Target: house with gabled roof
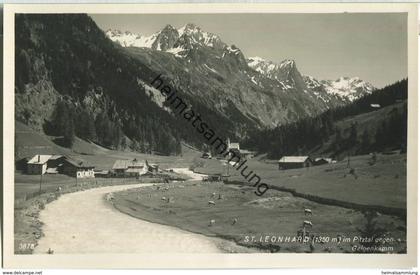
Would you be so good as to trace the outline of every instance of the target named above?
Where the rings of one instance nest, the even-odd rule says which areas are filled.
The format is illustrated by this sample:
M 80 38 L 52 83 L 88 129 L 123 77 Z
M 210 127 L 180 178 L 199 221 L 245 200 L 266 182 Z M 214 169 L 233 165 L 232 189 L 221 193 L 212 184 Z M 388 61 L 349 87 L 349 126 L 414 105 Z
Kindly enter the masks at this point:
M 314 165 L 319 165 L 330 164 L 334 162 L 332 158 L 322 157 L 317 157 L 319 158 L 315 158 Z
M 313 163 L 310 157 L 308 156 L 283 156 L 278 162 L 279 171 L 280 170 L 289 169 L 293 169 L 309 167 L 313 165 Z
M 80 178 L 94 178 L 94 166 L 84 161 L 71 158 L 67 156 L 59 155 L 44 155 L 38 154 L 33 157 L 28 161 L 26 165 L 28 174 L 55 174 L 59 173 L 66 174 L 73 177 Z
M 226 151 L 235 153 L 237 156 L 245 159 L 249 159 L 255 156 L 255 152 L 240 148 L 240 143 L 236 142 L 230 142 L 230 141 L 229 137 L 227 140 L 227 149 Z M 229 156 L 230 157 L 231 157 L 230 153 Z
M 232 151 L 239 154 L 240 148 L 240 144 L 236 142 L 231 142 L 229 137 L 228 139 L 227 137 L 227 151 Z
M 62 166 L 66 157 L 62 155 L 53 155 L 48 159 L 47 164 L 47 168 L 46 173 L 49 174 L 57 174 Z
M 112 175 L 116 177 L 138 177 L 148 172 L 148 167 L 144 161 L 141 161 L 136 159 L 130 160 L 116 160 L 112 168 Z
M 27 162 L 27 173 L 30 174 L 36 174 L 38 175 L 45 174 L 47 170 L 47 163 L 49 159 L 50 159 L 52 155 L 42 155 L 38 154 L 33 157 Z
M 95 167 L 91 164 L 85 161 L 79 160 L 74 159 L 66 157 L 63 162 L 59 169 L 60 172 L 67 175 L 78 178 L 94 178 L 95 176 L 94 169 Z

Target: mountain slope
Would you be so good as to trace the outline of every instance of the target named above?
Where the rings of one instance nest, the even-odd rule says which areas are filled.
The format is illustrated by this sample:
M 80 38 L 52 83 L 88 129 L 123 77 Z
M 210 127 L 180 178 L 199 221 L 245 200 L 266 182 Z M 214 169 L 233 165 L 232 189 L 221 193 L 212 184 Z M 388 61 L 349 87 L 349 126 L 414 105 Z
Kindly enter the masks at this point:
M 272 158 L 278 158 L 284 155 L 305 155 L 341 158 L 350 154 L 365 154 L 375 151 L 393 150 L 398 149 L 404 151 L 407 144 L 407 80 L 405 79 L 376 91 L 371 94 L 356 100 L 349 104 L 329 110 L 317 116 L 306 118 L 300 121 L 280 126 L 273 129 L 258 130 L 250 134 L 244 145 L 261 153 L 266 153 Z
M 179 152 L 181 139 L 200 148 L 203 144 L 203 137 L 191 133 L 191 129 L 185 126 L 185 122 L 155 103 L 158 99 L 144 83 L 150 83 L 162 70 L 154 71 L 152 66 L 133 57 L 124 49 L 110 41 L 88 16 L 79 14 L 65 15 L 37 15 L 21 14 L 16 16 L 16 60 L 15 113 L 16 119 L 39 131 L 59 131 L 55 135 L 66 134 L 59 129 L 66 126 L 55 121 L 62 108 L 66 107 L 64 122 L 71 125 L 77 136 L 94 141 L 102 145 L 113 148 L 138 150 L 144 152 L 159 151 L 167 154 Z M 237 128 L 234 123 L 251 127 L 253 123 L 238 115 L 234 122 L 212 110 L 212 106 L 208 106 L 178 89 L 180 96 L 199 110 L 210 126 L 224 134 L 234 136 Z
M 225 106 L 234 105 L 241 114 L 256 123 L 260 127 L 272 127 L 300 119 L 307 116 L 312 116 L 333 107 L 345 104 L 351 101 L 344 93 L 338 94 L 332 85 L 321 84 L 321 88 L 308 85 L 307 77 L 301 74 L 293 60 L 286 60 L 278 64 L 258 58 L 246 58 L 238 47 L 224 43 L 217 35 L 204 31 L 194 24 L 188 24 L 178 29 L 168 25 L 162 30 L 148 37 L 127 32 L 109 30 L 105 33 L 111 40 L 128 49 L 134 56 L 153 67 L 165 73 L 188 93 L 195 97 L 200 97 L 203 103 L 214 106 L 223 115 L 231 116 Z M 370 92 L 368 89 L 359 89 L 357 95 L 352 95 L 352 100 Z

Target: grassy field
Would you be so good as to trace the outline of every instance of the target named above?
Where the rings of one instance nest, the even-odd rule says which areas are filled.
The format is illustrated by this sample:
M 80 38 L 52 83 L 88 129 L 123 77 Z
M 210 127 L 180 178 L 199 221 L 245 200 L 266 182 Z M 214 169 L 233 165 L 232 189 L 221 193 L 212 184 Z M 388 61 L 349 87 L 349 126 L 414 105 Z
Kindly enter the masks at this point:
M 256 247 L 267 252 L 352 252 L 351 248 L 359 242 L 352 239 L 362 234 L 360 230 L 366 226 L 366 219 L 360 212 L 349 209 L 315 203 L 307 200 L 294 197 L 287 193 L 272 190 L 263 197 L 255 196 L 253 187 L 245 186 L 226 185 L 221 183 L 185 182 L 186 183 L 168 184 L 162 186 L 148 187 L 114 193 L 114 204 L 117 209 L 130 215 L 153 222 L 174 226 L 192 232 L 233 240 L 241 245 Z M 377 227 L 386 228 L 389 235 L 395 239 L 387 245 L 391 245 L 394 253 L 405 251 L 405 229 L 404 222 L 396 217 L 382 215 L 377 218 Z M 279 242 L 280 237 L 294 237 L 302 226 L 304 220 L 309 220 L 314 224 L 309 233 L 319 238 L 331 238 L 326 243 L 316 243 L 311 247 L 309 243 L 293 242 Z M 348 237 L 352 240 L 341 244 L 332 240 L 338 236 Z M 313 212 L 313 216 L 307 216 L 303 213 L 305 208 L 310 208 Z M 209 200 L 215 201 L 215 205 L 209 205 Z M 210 220 L 215 220 L 214 224 L 210 225 Z M 233 224 L 235 217 L 238 221 Z
M 396 154 L 388 155 L 378 153 L 376 163 L 372 165 L 369 164 L 372 156 L 366 155 L 350 157 L 350 168 L 348 168 L 346 159 L 337 163 L 317 166 L 303 169 L 278 170 L 277 161 L 260 161 L 255 159 L 250 160 L 246 163 L 249 167 L 247 171 L 252 170 L 261 177 L 262 182 L 272 185 L 290 188 L 295 190 L 300 193 L 318 196 L 324 198 L 328 198 L 365 205 L 374 205 L 406 209 L 406 154 Z M 203 167 L 195 167 L 194 172 L 209 174 L 218 173 L 226 174 L 227 170 L 226 166 L 223 166 L 220 161 L 214 159 L 210 160 L 197 159 L 195 163 L 199 163 Z M 229 181 L 245 181 L 242 175 L 237 171 L 231 167 Z M 271 189 L 263 196 L 270 196 Z M 355 175 L 349 173 L 351 168 L 354 170 Z

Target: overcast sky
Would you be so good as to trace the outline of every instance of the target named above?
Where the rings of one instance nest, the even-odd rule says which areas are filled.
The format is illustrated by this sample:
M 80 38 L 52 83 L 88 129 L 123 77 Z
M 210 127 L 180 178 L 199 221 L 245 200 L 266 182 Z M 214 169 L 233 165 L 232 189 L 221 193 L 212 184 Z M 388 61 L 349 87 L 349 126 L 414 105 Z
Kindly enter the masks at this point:
M 313 76 L 320 79 L 336 79 L 341 76 L 357 76 L 379 88 L 403 78 L 407 77 L 407 13 L 345 14 L 177 14 L 105 15 L 91 15 L 100 28 L 105 30 L 111 28 L 145 35 L 149 35 L 160 30 L 168 23 L 177 28 L 189 23 L 193 23 L 199 26 L 202 30 L 217 34 L 227 44 L 234 44 L 241 49 L 246 57 L 257 56 L 277 62 L 290 58 L 295 60 L 301 73 Z

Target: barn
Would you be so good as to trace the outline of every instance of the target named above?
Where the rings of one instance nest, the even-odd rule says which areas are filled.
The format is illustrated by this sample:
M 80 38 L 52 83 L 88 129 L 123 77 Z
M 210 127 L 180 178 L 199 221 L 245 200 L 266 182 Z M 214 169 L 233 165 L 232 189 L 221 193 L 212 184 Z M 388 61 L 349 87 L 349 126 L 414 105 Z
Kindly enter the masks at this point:
M 309 156 L 284 156 L 278 161 L 279 169 L 280 170 L 289 169 L 293 169 L 309 167 L 313 165 L 313 163 Z
M 210 152 L 206 152 L 204 153 L 203 153 L 201 158 L 206 159 L 211 159 L 212 157 Z
M 65 160 L 66 157 L 61 155 L 53 155 L 48 159 L 47 164 L 47 169 L 46 173 L 49 174 L 56 174 L 58 173 L 60 168 L 63 164 Z
M 255 153 L 255 152 L 240 148 L 240 144 L 235 142 L 236 143 L 231 143 L 229 137 L 227 140 L 227 151 L 233 152 L 237 156 L 238 156 L 242 159 L 250 159 L 254 157 Z M 231 157 L 230 153 L 229 156 L 230 157 Z
M 154 175 L 156 175 L 158 173 L 159 169 L 159 165 L 155 163 L 150 163 L 146 160 L 145 162 L 147 170 L 148 170 L 148 172 Z
M 37 154 L 27 162 L 27 173 L 30 174 L 34 174 L 38 175 L 45 174 L 47 170 L 47 163 L 48 161 L 51 157 L 51 155 L 43 155 Z
M 240 149 L 240 157 L 243 159 L 250 159 L 254 157 L 255 153 L 255 152 L 244 149 Z
M 331 158 L 319 157 L 321 158 L 315 158 L 314 165 L 320 165 L 329 164 L 333 163 L 333 159 Z
M 140 161 L 136 159 L 132 159 L 134 160 L 116 160 L 113 166 L 112 171 L 112 175 L 115 177 L 139 177 L 139 176 L 147 173 L 148 172 L 148 168 L 145 162 L 144 161 Z
M 67 175 L 78 178 L 94 178 L 95 176 L 94 170 L 94 166 L 88 163 L 83 161 L 79 161 L 72 159 L 68 158 L 64 158 L 64 160 L 62 164 L 59 169 L 60 172 Z

